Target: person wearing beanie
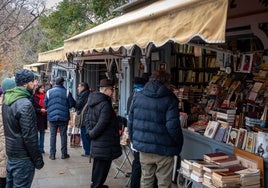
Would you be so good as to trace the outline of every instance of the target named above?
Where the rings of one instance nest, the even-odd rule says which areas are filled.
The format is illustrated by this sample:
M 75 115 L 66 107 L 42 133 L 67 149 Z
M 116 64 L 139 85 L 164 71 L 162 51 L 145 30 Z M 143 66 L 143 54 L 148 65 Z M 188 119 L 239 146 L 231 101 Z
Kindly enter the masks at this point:
M 52 160 L 56 160 L 56 145 L 57 131 L 59 128 L 61 140 L 61 159 L 66 159 L 70 157 L 67 150 L 67 133 L 68 123 L 70 119 L 70 112 L 69 110 L 74 107 L 75 107 L 76 102 L 73 97 L 71 93 L 63 86 L 64 82 L 65 81 L 63 77 L 59 77 L 55 79 L 56 85 L 52 88 L 47 91 L 45 97 L 44 103 L 45 107 L 47 110 L 47 118 L 49 122 L 50 126 L 50 154 L 49 158 Z
M 17 87 L 4 91 L 4 97 L 2 109 L 2 114 L 4 129 L 6 145 L 7 165 L 7 172 L 6 187 L 24 187 L 30 188 L 35 174 L 35 169 L 41 169 L 44 165 L 43 157 L 39 150 L 38 143 L 38 132 L 36 122 L 36 116 L 34 108 L 32 102 L 32 92 L 34 88 L 34 75 L 32 71 L 25 69 L 20 69 L 15 74 L 15 80 Z M 7 86 L 13 85 L 10 82 Z
M 7 158 L 6 156 L 5 141 L 4 130 L 2 118 L 2 107 L 3 95 L 1 95 L 0 98 L 0 144 L 1 142 L 0 147 L 0 187 L 3 188 L 6 186 L 6 162 Z M 1 94 L 2 94 L 7 90 L 14 88 L 16 85 L 15 80 L 10 78 L 4 78 L 1 84 L 2 88 L 1 89 Z
M 4 78 L 1 84 L 1 85 L 3 92 L 3 93 L 8 90 L 13 88 L 16 87 L 16 83 L 14 79 L 12 78 Z

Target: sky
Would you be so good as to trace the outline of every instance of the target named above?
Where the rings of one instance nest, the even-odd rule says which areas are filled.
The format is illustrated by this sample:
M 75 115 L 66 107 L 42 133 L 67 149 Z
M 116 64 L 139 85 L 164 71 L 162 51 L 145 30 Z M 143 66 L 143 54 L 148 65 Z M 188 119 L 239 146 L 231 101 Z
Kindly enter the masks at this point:
M 62 1 L 63 0 L 45 0 L 46 4 L 47 9 L 48 8 L 52 8 L 52 7 L 57 5 L 58 3 Z

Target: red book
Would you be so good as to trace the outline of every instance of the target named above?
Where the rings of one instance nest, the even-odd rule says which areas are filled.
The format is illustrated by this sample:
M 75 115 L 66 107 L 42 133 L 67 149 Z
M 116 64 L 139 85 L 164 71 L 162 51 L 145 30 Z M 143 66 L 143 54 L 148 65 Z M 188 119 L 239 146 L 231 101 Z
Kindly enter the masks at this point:
M 227 153 L 219 152 L 214 152 L 216 153 L 212 153 L 204 154 L 204 160 L 210 162 L 216 160 L 229 158 L 229 155 L 225 154 Z
M 222 167 L 232 166 L 235 165 L 240 164 L 240 163 L 239 159 L 238 161 L 236 157 L 229 157 L 229 158 L 214 160 L 213 162 L 218 165 Z

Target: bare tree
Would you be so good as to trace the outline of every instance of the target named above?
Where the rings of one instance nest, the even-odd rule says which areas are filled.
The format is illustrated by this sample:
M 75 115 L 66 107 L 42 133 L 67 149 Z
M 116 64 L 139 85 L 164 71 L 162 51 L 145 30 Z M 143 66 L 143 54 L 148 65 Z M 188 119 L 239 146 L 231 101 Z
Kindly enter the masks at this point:
M 45 8 L 45 4 L 44 0 L 0 0 L 0 53 L 2 54 L 8 51 L 9 51 L 10 45 L 23 33 L 33 25 L 33 24 L 42 13 L 43 12 Z

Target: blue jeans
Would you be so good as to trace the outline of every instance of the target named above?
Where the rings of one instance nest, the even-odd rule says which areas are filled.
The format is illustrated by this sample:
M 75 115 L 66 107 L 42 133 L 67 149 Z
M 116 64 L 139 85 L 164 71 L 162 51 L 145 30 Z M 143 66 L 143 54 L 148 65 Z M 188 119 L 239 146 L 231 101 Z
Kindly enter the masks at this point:
M 7 173 L 6 188 L 30 188 L 34 177 L 35 172 L 35 168 L 33 163 L 30 159 L 28 160 L 20 160 L 16 159 L 16 160 L 8 158 L 7 163 Z
M 40 152 L 44 152 L 44 145 L 45 131 L 39 131 L 39 148 Z
M 85 155 L 90 155 L 90 141 L 86 136 L 86 130 L 85 126 L 82 126 L 81 129 L 81 136 L 83 148 L 85 152 Z
M 56 121 L 52 122 L 50 122 L 50 155 L 55 155 L 56 153 L 56 141 L 57 133 L 58 127 L 60 131 L 61 143 L 61 151 L 62 155 L 68 154 L 67 153 L 67 130 L 68 122 Z

